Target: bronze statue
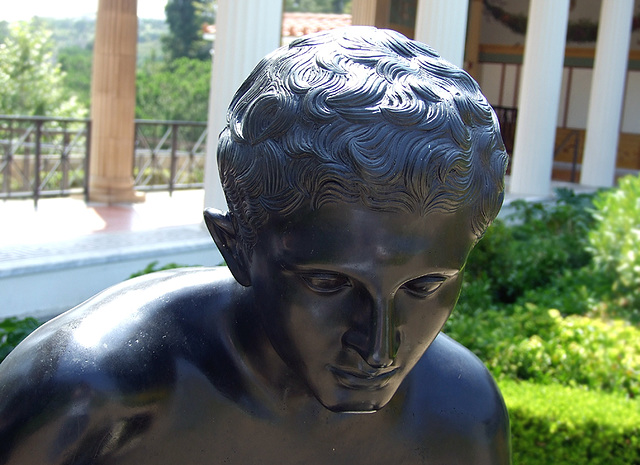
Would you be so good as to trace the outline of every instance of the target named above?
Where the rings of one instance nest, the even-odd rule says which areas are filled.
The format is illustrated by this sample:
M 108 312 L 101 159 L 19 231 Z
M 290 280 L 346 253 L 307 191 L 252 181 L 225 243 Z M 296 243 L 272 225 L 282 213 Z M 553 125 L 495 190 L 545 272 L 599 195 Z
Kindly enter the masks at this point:
M 148 275 L 114 286 L 43 326 L 23 342 L 0 366 L 0 464 L 12 464 L 299 464 L 509 464 L 509 422 L 501 395 L 487 370 L 475 356 L 440 331 L 458 299 L 466 257 L 501 207 L 506 156 L 494 113 L 474 81 L 463 71 L 442 60 L 433 50 L 393 32 L 366 28 L 349 28 L 304 37 L 261 61 L 233 98 L 218 147 L 219 169 L 230 212 L 205 211 L 205 221 L 229 268 L 176 270 Z

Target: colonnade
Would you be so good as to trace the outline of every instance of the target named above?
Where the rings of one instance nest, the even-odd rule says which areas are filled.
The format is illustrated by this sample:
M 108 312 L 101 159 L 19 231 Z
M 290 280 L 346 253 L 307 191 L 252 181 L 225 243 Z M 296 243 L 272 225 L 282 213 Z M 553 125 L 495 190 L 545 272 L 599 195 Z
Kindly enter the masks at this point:
M 530 0 L 528 25 L 518 103 L 519 113 L 509 191 L 519 194 L 549 195 L 552 163 L 570 0 Z M 91 192 L 111 201 L 134 200 L 130 169 L 132 160 L 125 159 L 133 144 L 133 111 L 124 101 L 135 102 L 135 51 L 131 58 L 131 41 L 135 42 L 135 33 L 127 32 L 135 15 L 136 0 L 100 0 L 96 39 L 96 61 L 92 94 L 95 144 L 92 144 Z M 209 113 L 205 205 L 227 210 L 219 183 L 215 156 L 218 133 L 224 128 L 226 108 L 234 92 L 260 58 L 279 46 L 283 0 L 219 0 Z M 603 0 L 588 114 L 585 149 L 580 182 L 591 186 L 609 186 L 613 183 L 628 57 L 634 0 Z M 416 39 L 431 45 L 452 63 L 462 66 L 465 50 L 477 53 L 479 0 L 459 0 L 418 0 L 415 29 Z M 353 23 L 375 25 L 382 11 L 388 10 L 390 0 L 352 0 Z M 99 122 L 107 108 L 122 115 L 114 128 Z M 124 81 L 125 94 L 108 90 L 110 80 Z M 101 40 L 100 27 L 109 29 L 111 40 Z M 109 92 L 122 98 L 115 101 L 108 99 Z M 118 160 L 104 164 L 101 160 Z

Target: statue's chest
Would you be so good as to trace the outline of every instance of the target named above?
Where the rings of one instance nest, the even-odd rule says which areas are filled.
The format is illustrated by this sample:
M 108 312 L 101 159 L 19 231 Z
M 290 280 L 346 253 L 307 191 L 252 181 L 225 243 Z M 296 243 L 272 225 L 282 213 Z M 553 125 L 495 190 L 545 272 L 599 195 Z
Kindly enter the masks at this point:
M 427 463 L 423 459 L 426 453 L 411 434 L 405 434 L 400 424 L 385 412 L 370 414 L 335 414 L 327 411 L 315 416 L 295 415 L 271 416 L 245 410 L 233 403 L 217 399 L 206 402 L 202 397 L 193 397 L 191 406 L 166 412 L 158 417 L 154 425 L 140 437 L 140 441 L 125 454 L 127 460 L 119 460 L 117 465 L 151 463 L 158 465 L 179 463 L 184 465 L 219 464 L 326 464 Z
M 175 430 L 172 435 L 158 443 L 159 449 L 165 449 L 157 463 L 207 464 L 212 463 L 245 464 L 337 464 L 424 463 L 420 458 L 425 452 L 415 445 L 409 435 L 397 434 L 370 418 L 355 421 L 333 422 L 329 424 L 310 424 L 305 422 L 273 421 L 256 418 L 235 418 L 232 414 L 213 417 L 209 424 L 186 430 Z

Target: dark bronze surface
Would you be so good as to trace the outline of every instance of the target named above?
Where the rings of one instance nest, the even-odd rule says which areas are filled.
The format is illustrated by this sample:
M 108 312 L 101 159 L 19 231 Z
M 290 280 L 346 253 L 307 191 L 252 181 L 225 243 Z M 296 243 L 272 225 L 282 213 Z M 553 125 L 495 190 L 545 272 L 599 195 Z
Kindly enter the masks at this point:
M 439 59 L 434 52 L 395 33 L 367 28 L 351 28 L 307 37 L 263 60 L 238 92 L 229 109 L 229 124 L 219 139 L 219 166 L 230 213 L 207 210 L 204 219 L 229 268 L 176 270 L 143 276 L 111 288 L 39 328 L 0 365 L 0 464 L 160 464 L 509 464 L 509 422 L 501 395 L 485 367 L 472 353 L 440 332 L 457 301 L 467 255 L 501 206 L 506 158 L 494 114 L 474 82 L 464 72 Z

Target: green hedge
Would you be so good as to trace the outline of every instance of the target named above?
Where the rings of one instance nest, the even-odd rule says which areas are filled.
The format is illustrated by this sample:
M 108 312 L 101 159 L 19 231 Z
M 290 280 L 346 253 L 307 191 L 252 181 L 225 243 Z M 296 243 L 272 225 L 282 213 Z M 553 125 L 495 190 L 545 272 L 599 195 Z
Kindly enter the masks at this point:
M 11 317 L 0 320 L 0 362 L 25 338 L 38 327 L 41 323 L 37 320 L 31 317 L 23 318 L 23 319 Z
M 640 463 L 640 401 L 613 394 L 597 392 L 557 385 L 539 385 L 521 381 L 501 380 L 499 384 L 508 408 L 511 422 L 513 463 L 519 465 L 565 465 L 586 464 L 627 465 Z
M 484 309 L 455 311 L 445 327 L 446 333 L 473 351 L 487 366 L 494 376 L 532 381 L 541 384 L 557 383 L 570 386 L 580 385 L 595 390 L 602 390 L 632 397 L 640 397 L 640 328 L 622 320 L 574 315 L 562 316 L 559 311 L 529 304 L 521 306 L 513 306 L 508 309 Z
M 594 200 L 596 225 L 589 233 L 590 251 L 593 255 L 596 269 L 603 274 L 611 277 L 613 293 L 626 301 L 629 309 L 630 316 L 636 320 L 640 320 L 640 176 L 628 176 L 618 180 L 619 187 L 599 194 Z

